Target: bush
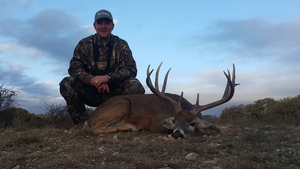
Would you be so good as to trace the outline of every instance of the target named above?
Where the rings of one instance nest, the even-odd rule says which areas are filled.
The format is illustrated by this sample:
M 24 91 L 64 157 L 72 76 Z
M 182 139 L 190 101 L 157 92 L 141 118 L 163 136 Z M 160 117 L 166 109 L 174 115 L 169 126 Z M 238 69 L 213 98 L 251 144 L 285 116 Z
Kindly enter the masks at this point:
M 219 121 L 221 123 L 230 123 L 237 120 L 238 119 L 239 119 L 247 117 L 246 112 L 245 114 L 245 109 L 244 105 L 241 105 L 237 106 L 232 106 L 228 108 L 227 106 L 222 112 L 220 116 Z
M 0 127 L 31 127 L 35 128 L 36 127 L 42 127 L 44 126 L 40 124 L 43 124 L 45 125 L 46 123 L 43 119 L 39 118 L 36 115 L 29 113 L 27 110 L 20 108 L 11 107 L 4 110 L 0 111 Z M 35 124 L 39 124 L 40 125 L 37 125 Z
M 46 112 L 45 114 L 40 116 L 41 117 L 47 120 L 49 124 L 49 126 L 57 128 L 69 128 L 73 126 L 73 123 L 70 116 L 69 115 L 67 110 L 67 106 L 62 104 L 57 104 L 43 101 L 43 104 L 45 108 Z
M 245 111 L 248 116 L 253 119 L 258 120 L 262 120 L 269 108 L 276 103 L 278 102 L 271 98 L 266 98 L 264 99 L 258 100 L 253 103 L 255 104 L 250 104 L 245 106 Z
M 280 100 L 275 104 L 270 107 L 266 113 L 264 117 L 264 120 L 271 122 L 283 122 L 289 124 L 294 124 L 299 125 L 300 117 L 300 95 L 297 96 L 292 98 L 290 97 Z
M 214 115 L 203 115 L 203 120 L 204 120 L 213 124 L 216 124 L 218 121 L 218 117 Z

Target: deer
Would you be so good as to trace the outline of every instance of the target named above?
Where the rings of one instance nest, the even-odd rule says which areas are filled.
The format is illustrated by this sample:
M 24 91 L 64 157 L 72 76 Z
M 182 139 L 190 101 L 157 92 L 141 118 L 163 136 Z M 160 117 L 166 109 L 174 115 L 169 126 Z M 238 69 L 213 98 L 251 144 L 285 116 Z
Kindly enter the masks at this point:
M 227 80 L 227 84 L 222 98 L 221 99 L 205 105 L 199 105 L 199 93 L 197 94 L 196 105 L 192 104 L 183 97 L 183 91 L 180 95 L 168 93 L 165 93 L 168 76 L 171 68 L 166 72 L 161 91 L 159 88 L 158 81 L 159 73 L 162 63 L 161 62 L 156 71 L 155 82 L 154 87 L 150 77 L 154 70 L 153 68 L 150 72 L 150 65 L 148 66 L 147 71 L 146 83 L 153 94 L 122 95 L 110 98 L 100 105 L 90 114 L 88 116 L 84 123 L 85 128 L 88 128 L 92 133 L 99 134 L 103 134 L 121 131 L 135 131 L 144 130 L 156 133 L 168 133 L 175 138 L 184 138 L 200 134 L 215 135 L 219 133 L 220 129 L 211 123 L 203 120 L 201 112 L 208 109 L 218 106 L 227 102 L 234 96 L 235 86 L 240 85 L 235 83 L 235 65 L 233 64 L 232 78 L 229 70 L 223 72 Z

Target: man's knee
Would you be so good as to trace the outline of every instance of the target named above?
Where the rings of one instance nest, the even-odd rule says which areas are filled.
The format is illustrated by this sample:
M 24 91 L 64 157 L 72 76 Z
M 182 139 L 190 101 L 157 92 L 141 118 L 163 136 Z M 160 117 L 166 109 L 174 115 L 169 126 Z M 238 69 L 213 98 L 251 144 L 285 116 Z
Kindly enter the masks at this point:
M 74 78 L 70 77 L 65 77 L 59 84 L 60 88 L 60 92 L 63 97 L 64 97 L 74 92 L 74 88 L 71 86 L 75 86 L 73 85 L 74 81 Z
M 127 80 L 126 83 L 124 91 L 124 94 L 144 94 L 145 92 L 145 90 L 143 86 L 139 81 L 139 80 L 135 78 L 131 78 Z
M 72 81 L 75 81 L 71 79 L 74 79 L 71 77 L 66 77 L 64 78 L 63 78 L 59 84 L 60 88 L 70 88 Z

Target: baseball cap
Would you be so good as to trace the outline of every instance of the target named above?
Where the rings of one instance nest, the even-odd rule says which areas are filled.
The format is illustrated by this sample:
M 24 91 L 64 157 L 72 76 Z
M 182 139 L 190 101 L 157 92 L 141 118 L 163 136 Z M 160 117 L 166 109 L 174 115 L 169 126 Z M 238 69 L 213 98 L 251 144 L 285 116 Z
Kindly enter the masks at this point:
M 102 9 L 103 10 L 99 10 L 95 15 L 95 21 L 93 22 L 95 22 L 100 19 L 105 18 L 110 19 L 113 23 L 113 18 L 110 12 L 106 10 Z

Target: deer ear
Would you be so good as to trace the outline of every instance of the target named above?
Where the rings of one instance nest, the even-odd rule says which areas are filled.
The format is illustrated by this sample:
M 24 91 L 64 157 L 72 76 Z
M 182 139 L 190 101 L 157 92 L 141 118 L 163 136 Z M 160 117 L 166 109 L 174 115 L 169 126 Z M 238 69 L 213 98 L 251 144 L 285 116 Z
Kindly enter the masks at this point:
M 161 120 L 161 125 L 166 128 L 168 129 L 172 129 L 174 122 L 174 117 L 169 117 L 171 118 L 167 118 L 162 121 Z

